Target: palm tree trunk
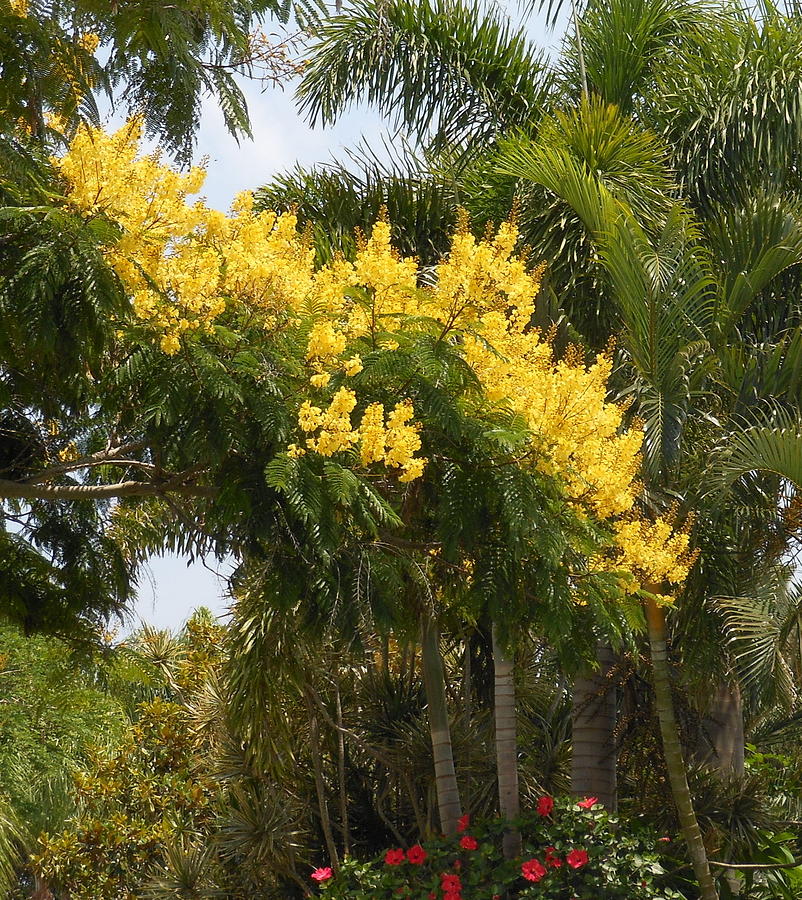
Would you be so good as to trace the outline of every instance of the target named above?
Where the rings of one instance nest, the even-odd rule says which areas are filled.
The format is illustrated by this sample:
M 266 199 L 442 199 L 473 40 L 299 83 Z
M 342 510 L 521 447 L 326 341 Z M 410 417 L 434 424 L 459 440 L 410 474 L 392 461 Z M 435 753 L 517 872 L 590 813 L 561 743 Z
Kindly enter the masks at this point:
M 447 836 L 454 836 L 457 832 L 458 820 L 462 813 L 453 757 L 450 726 L 447 707 L 443 666 L 439 645 L 439 630 L 434 619 L 425 614 L 421 622 L 422 644 L 422 664 L 433 753 L 438 810 L 442 832 Z
M 652 661 L 656 711 L 658 717 L 665 758 L 671 789 L 681 828 L 699 886 L 701 900 L 718 900 L 718 895 L 711 873 L 706 850 L 695 813 L 689 788 L 671 692 L 666 637 L 666 623 L 664 609 L 651 599 L 646 600 L 646 613 Z
M 519 816 L 520 808 L 514 674 L 514 663 L 498 640 L 495 623 L 492 628 L 492 641 L 495 679 L 494 688 L 495 741 L 496 747 L 500 814 L 505 821 L 511 822 Z M 503 838 L 503 851 L 506 859 L 514 859 L 521 854 L 521 836 L 516 828 L 507 828 Z
M 714 767 L 722 778 L 744 774 L 745 754 L 745 744 L 742 699 L 738 683 L 723 681 L 716 686 L 711 698 L 710 705 L 704 714 L 703 725 L 704 733 L 700 742 L 701 747 L 696 757 L 699 762 Z
M 615 742 L 615 730 L 617 719 L 616 688 L 609 683 L 608 674 L 615 664 L 615 658 L 611 646 L 599 642 L 597 649 L 597 658 L 600 668 L 595 672 L 576 676 L 574 683 L 572 705 L 572 744 L 571 793 L 579 797 L 596 797 L 609 812 L 615 812 L 617 805 L 617 754 Z

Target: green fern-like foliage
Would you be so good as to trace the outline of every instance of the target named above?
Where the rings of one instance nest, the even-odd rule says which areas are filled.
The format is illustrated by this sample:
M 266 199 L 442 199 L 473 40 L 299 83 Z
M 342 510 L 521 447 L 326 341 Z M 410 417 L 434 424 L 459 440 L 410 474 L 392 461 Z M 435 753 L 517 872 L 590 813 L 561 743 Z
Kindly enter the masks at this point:
M 235 75 L 254 75 L 254 56 L 249 36 L 269 17 L 285 22 L 293 12 L 306 25 L 318 20 L 324 8 L 314 0 L 296 3 L 273 0 L 216 0 L 201 4 L 188 0 L 165 4 L 147 0 L 111 5 L 95 0 L 55 3 L 50 0 L 32 0 L 17 12 L 9 0 L 2 0 L 0 12 L 0 131 L 7 134 L 22 125 L 33 139 L 58 144 L 80 121 L 97 124 L 99 116 L 96 100 L 99 94 L 120 104 L 129 115 L 141 115 L 148 134 L 159 139 L 165 149 L 185 164 L 191 158 L 203 96 L 213 96 L 222 111 L 225 125 L 234 136 L 250 136 L 250 122 L 246 102 Z M 98 56 L 81 38 L 88 33 L 100 40 L 102 51 Z M 267 73 L 281 78 L 289 70 Z M 58 123 L 48 119 L 48 112 L 56 115 Z

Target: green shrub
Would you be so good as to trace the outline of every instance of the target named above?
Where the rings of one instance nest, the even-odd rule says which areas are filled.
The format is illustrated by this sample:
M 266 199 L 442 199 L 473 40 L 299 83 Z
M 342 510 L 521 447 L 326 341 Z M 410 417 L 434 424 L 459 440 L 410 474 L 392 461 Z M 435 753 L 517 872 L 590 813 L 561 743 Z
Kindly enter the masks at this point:
M 678 898 L 677 893 L 661 885 L 664 872 L 658 858 L 656 838 L 643 831 L 622 826 L 591 800 L 580 802 L 543 797 L 534 811 L 523 816 L 516 824 L 522 838 L 523 856 L 514 860 L 504 860 L 501 849 L 504 826 L 499 820 L 470 826 L 467 816 L 460 821 L 461 833 L 456 839 L 437 839 L 405 849 L 393 847 L 380 857 L 367 862 L 347 859 L 336 873 L 324 866 L 311 874 L 326 900 L 496 900 L 534 897 L 555 900 L 611 900 L 618 898 L 637 900 Z

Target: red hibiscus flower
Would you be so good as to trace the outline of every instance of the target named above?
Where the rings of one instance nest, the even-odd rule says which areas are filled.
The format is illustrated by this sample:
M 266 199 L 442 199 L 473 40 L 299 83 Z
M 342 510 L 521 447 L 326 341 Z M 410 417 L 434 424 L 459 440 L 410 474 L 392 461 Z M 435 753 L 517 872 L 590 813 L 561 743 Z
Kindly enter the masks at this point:
M 470 817 L 467 813 L 458 819 L 458 832 L 461 833 L 465 831 L 469 827 L 470 821 Z
M 386 865 L 395 866 L 401 864 L 405 858 L 405 852 L 401 849 L 391 849 L 386 852 L 384 859 Z
M 537 806 L 537 813 L 542 816 L 546 816 L 550 815 L 554 807 L 554 799 L 550 796 L 544 796 L 539 798 Z
M 543 865 L 536 859 L 532 859 L 522 864 L 521 871 L 524 878 L 529 881 L 538 882 L 543 878 L 547 871 Z
M 580 808 L 588 810 L 592 808 L 598 801 L 598 797 L 589 797 L 581 801 L 577 804 Z
M 416 865 L 419 865 L 423 863 L 427 857 L 426 851 L 418 844 L 410 848 L 407 852 L 406 857 L 409 862 Z
M 545 853 L 545 864 L 554 868 L 560 868 L 562 865 L 562 861 L 559 857 L 555 855 L 555 847 L 547 847 Z
M 579 869 L 587 864 L 589 859 L 587 851 L 583 849 L 573 849 L 566 856 L 566 861 L 569 866 L 575 869 Z
M 333 870 L 329 867 L 324 867 L 322 868 L 317 868 L 312 872 L 310 877 L 318 883 L 323 882 L 333 877 Z
M 472 851 L 476 850 L 478 847 L 478 843 L 475 838 L 469 835 L 464 835 L 460 840 L 460 847 L 465 850 Z
M 456 875 L 445 873 L 441 873 L 441 888 L 444 893 L 452 892 L 453 893 L 458 893 L 462 890 L 462 885 L 460 877 Z

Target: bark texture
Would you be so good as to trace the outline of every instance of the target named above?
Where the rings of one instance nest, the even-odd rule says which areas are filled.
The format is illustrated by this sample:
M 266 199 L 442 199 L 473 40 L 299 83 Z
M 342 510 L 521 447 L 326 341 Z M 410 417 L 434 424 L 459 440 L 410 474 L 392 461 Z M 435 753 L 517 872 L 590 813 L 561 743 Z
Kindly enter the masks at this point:
M 494 701 L 495 735 L 500 814 L 508 822 L 518 818 L 520 811 L 517 734 L 514 677 L 514 662 L 498 639 L 497 629 L 493 626 L 492 636 L 494 667 Z M 503 842 L 504 857 L 511 860 L 521 854 L 521 837 L 517 829 L 510 828 L 505 831 Z
M 331 865 L 336 870 L 339 866 L 339 858 L 334 838 L 325 795 L 325 785 L 320 750 L 319 729 L 316 715 L 310 710 L 310 745 L 318 803 L 322 827 Z
M 718 895 L 711 872 L 706 850 L 695 813 L 690 792 L 671 692 L 670 677 L 667 649 L 665 612 L 653 599 L 646 600 L 646 610 L 653 671 L 656 710 L 658 717 L 665 759 L 673 798 L 682 832 L 699 886 L 701 900 L 718 900 Z
M 700 742 L 701 746 L 697 756 L 699 762 L 714 767 L 723 778 L 744 773 L 745 753 L 745 743 L 742 699 L 739 686 L 736 682 L 723 681 L 714 686 L 712 696 L 703 721 L 703 732 Z
M 422 645 L 422 662 L 433 754 L 438 809 L 442 833 L 447 836 L 454 836 L 457 832 L 458 820 L 462 814 L 459 792 L 455 770 L 449 718 L 448 714 L 443 667 L 439 644 L 439 630 L 435 621 L 426 615 L 421 623 Z
M 572 698 L 572 745 L 571 792 L 578 797 L 596 797 L 610 813 L 617 809 L 617 753 L 615 741 L 615 731 L 617 720 L 617 699 L 615 686 L 610 684 L 608 674 L 615 664 L 615 658 L 610 645 L 599 644 L 597 651 L 598 670 L 578 675 L 575 679 Z

